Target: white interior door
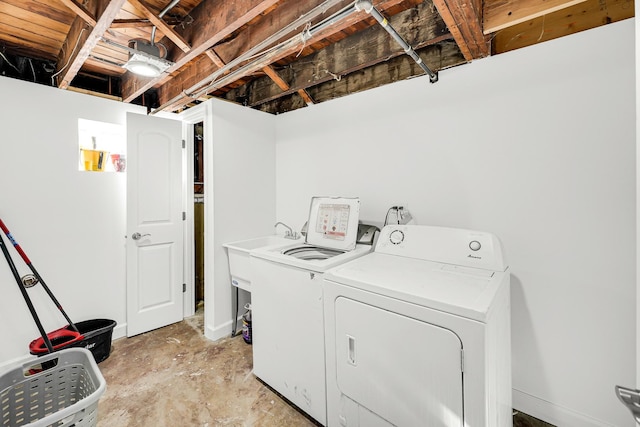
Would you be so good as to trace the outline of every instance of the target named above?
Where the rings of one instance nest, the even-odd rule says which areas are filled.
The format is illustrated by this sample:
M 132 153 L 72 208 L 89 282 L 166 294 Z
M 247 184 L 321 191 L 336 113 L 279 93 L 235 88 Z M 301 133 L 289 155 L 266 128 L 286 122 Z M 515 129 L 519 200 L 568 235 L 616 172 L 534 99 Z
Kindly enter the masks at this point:
M 128 113 L 127 122 L 127 336 L 132 336 L 182 320 L 183 316 L 183 218 L 182 202 L 183 198 L 182 173 L 182 126 L 180 121 Z

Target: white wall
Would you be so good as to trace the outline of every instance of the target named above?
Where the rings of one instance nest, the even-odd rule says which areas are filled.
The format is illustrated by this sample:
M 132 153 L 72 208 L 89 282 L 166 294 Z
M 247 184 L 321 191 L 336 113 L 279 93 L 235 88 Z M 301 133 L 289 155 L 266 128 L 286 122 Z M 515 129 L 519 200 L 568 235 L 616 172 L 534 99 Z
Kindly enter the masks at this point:
M 125 336 L 126 322 L 126 272 L 125 268 L 126 200 L 126 174 L 78 172 L 78 119 L 82 118 L 125 126 L 127 110 L 146 115 L 145 108 L 16 80 L 0 77 L 3 141 L 0 145 L 0 197 L 0 215 L 73 321 L 106 317 L 119 323 L 113 337 Z M 218 339 L 231 332 L 232 296 L 226 254 L 222 243 L 274 233 L 275 215 L 275 117 L 225 102 L 213 99 L 206 107 L 205 115 L 208 164 L 214 167 L 207 168 L 208 230 L 213 231 L 208 237 L 207 266 L 210 279 L 206 285 L 206 331 L 209 338 Z M 40 335 L 3 257 L 0 261 L 0 323 L 7 326 L 0 329 L 0 366 L 28 355 L 28 343 Z M 39 286 L 29 291 L 46 330 L 51 331 L 65 325 L 65 321 Z M 22 275 L 29 271 L 12 247 L 13 258 Z M 245 294 L 240 301 L 242 307 L 247 298 Z
M 205 326 L 205 335 L 212 339 L 218 339 L 231 333 L 233 313 L 231 281 L 229 273 L 227 252 L 222 245 L 226 243 L 270 234 L 274 234 L 275 214 L 275 116 L 212 98 L 208 103 L 210 110 L 205 126 L 205 152 L 206 164 L 214 167 L 205 166 L 205 218 L 206 241 Z M 240 295 L 240 314 L 244 313 L 243 307 L 248 295 Z
M 635 388 L 640 388 L 640 278 L 637 272 L 640 265 L 640 230 L 637 225 L 640 221 L 640 175 L 636 167 L 636 384 Z M 638 149 L 640 140 L 640 75 L 638 71 L 640 68 L 640 20 L 635 19 L 635 51 L 636 79 L 635 78 L 636 87 L 636 165 L 640 164 L 640 150 Z
M 145 114 L 145 108 L 75 93 L 13 79 L 0 77 L 2 140 L 0 144 L 0 216 L 73 321 L 101 318 L 114 319 L 118 324 L 113 336 L 123 336 L 126 322 L 125 277 L 125 174 L 86 172 L 78 171 L 78 118 L 124 125 L 127 111 Z M 0 335 L 0 363 L 27 355 L 30 341 L 40 336 L 3 256 L 0 260 Z M 39 285 L 29 291 L 46 330 L 51 331 L 67 324 Z M 22 274 L 30 272 L 17 253 L 11 249 L 13 259 Z
M 560 426 L 633 426 L 632 418 L 614 396 L 614 385 L 635 383 L 635 161 L 634 20 L 629 20 L 440 72 L 440 82 L 431 85 L 425 76 L 277 116 L 276 186 L 278 219 L 301 226 L 307 218 L 309 200 L 313 195 L 360 196 L 362 220 L 381 223 L 389 206 L 400 204 L 407 206 L 419 224 L 450 226 L 495 232 L 504 242 L 512 273 L 512 307 L 514 407 Z

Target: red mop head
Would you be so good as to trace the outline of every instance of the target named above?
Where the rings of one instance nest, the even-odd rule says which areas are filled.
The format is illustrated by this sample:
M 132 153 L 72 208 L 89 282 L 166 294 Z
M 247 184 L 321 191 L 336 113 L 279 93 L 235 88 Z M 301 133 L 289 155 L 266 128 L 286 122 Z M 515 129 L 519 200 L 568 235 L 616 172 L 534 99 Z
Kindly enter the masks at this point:
M 68 329 L 65 327 L 48 333 L 47 336 L 51 342 L 54 351 L 70 346 L 84 339 L 84 336 L 78 332 Z M 30 353 L 35 355 L 44 354 L 49 353 L 49 351 L 42 336 L 31 342 L 29 346 Z

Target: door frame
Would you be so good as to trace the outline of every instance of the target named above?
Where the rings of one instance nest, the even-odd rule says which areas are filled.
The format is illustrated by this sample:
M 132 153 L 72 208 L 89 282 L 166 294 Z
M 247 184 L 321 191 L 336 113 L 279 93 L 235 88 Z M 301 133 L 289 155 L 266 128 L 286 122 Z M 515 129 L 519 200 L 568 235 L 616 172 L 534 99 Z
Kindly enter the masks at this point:
M 183 183 L 185 196 L 183 209 L 186 215 L 184 223 L 184 275 L 183 279 L 186 286 L 184 297 L 184 317 L 195 315 L 195 269 L 194 265 L 195 259 L 194 208 L 194 167 L 193 163 L 194 149 L 193 143 L 194 135 L 193 125 L 204 122 L 203 143 L 203 162 L 205 173 L 205 191 L 204 195 L 205 227 L 204 245 L 206 254 L 210 232 L 210 227 L 206 218 L 210 204 L 208 201 L 206 185 L 211 185 L 208 178 L 213 175 L 208 174 L 207 147 L 208 136 L 211 123 L 209 111 L 209 103 L 205 102 L 178 115 L 183 124 L 183 140 L 186 141 L 186 146 Z M 204 279 L 205 283 L 205 298 L 206 300 L 208 277 L 207 268 L 205 263 Z M 205 303 L 205 312 L 207 308 Z

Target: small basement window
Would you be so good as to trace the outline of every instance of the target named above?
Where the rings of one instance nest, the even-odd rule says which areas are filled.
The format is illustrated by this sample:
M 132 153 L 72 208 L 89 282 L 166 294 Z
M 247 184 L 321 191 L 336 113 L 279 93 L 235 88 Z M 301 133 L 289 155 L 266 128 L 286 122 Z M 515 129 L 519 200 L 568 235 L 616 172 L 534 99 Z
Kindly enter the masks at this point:
M 78 167 L 80 171 L 105 172 L 124 172 L 126 167 L 126 147 L 125 126 L 83 119 L 78 119 L 79 153 L 79 158 Z

